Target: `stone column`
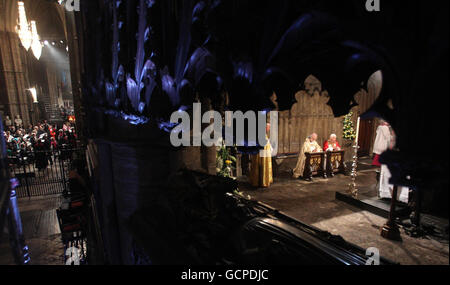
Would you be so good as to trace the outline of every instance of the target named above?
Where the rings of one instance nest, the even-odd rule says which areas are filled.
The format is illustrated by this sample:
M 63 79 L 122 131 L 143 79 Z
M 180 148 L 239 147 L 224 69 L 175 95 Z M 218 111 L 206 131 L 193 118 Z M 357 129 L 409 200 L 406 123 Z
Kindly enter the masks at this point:
M 82 57 L 80 46 L 82 32 L 78 33 L 77 30 L 79 18 L 78 12 L 70 12 L 66 10 L 65 14 L 66 18 L 67 32 L 67 38 L 69 51 L 70 71 L 71 75 L 72 91 L 74 105 L 74 109 L 76 117 L 76 126 L 79 138 L 83 141 L 84 139 L 84 125 L 85 113 L 82 102 L 83 98 L 81 80 L 82 64 L 80 60 Z
M 12 117 L 16 117 L 16 115 L 20 115 L 23 121 L 24 125 L 28 125 L 30 122 L 28 101 L 26 96 L 28 96 L 26 90 L 29 86 L 26 86 L 25 73 L 23 67 L 21 55 L 22 49 L 18 35 L 12 32 L 0 31 L 0 58 L 2 61 L 2 69 L 0 72 L 4 86 L 0 86 L 0 91 L 2 95 L 2 99 L 4 106 L 4 112 Z

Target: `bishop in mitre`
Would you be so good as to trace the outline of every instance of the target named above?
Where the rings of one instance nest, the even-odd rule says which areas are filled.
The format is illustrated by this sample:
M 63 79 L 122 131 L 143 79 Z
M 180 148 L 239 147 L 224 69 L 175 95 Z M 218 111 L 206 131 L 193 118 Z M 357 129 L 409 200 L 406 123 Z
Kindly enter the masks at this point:
M 322 148 L 320 146 L 317 142 L 318 135 L 315 133 L 313 133 L 306 139 L 300 151 L 299 156 L 296 167 L 293 171 L 293 178 L 297 179 L 298 178 L 303 175 L 305 168 L 306 153 L 311 153 L 322 152 Z

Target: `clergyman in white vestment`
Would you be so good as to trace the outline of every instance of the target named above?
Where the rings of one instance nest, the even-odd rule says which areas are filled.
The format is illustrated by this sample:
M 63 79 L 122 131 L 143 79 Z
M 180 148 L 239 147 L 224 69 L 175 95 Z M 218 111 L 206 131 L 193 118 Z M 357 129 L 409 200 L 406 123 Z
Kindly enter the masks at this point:
M 380 179 L 379 188 L 379 197 L 382 198 L 392 198 L 392 193 L 394 185 L 393 185 L 389 183 L 389 179 L 391 178 L 391 174 L 387 166 L 383 164 L 381 167 Z M 397 202 L 398 201 L 400 201 L 404 203 L 408 203 L 409 201 L 409 188 L 405 187 L 400 187 L 399 185 L 398 190 Z

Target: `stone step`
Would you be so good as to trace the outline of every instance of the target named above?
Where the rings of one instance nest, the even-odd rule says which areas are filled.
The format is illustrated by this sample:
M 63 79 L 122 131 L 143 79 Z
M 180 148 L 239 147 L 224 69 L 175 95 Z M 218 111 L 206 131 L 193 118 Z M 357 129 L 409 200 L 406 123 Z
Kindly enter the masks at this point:
M 382 217 L 387 218 L 389 217 L 390 209 L 390 200 L 383 200 L 376 197 L 368 198 L 364 198 L 360 200 L 352 197 L 349 195 L 340 192 L 336 192 L 335 197 L 336 199 L 349 204 L 358 208 L 362 209 Z M 401 203 L 397 203 L 396 208 L 396 212 L 395 217 L 402 217 L 409 214 L 409 208 L 405 205 Z

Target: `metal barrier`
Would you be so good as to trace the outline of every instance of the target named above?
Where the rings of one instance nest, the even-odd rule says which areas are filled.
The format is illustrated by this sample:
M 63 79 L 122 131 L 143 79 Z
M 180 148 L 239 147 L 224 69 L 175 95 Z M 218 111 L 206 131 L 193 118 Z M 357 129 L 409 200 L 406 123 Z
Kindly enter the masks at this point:
M 84 159 L 84 149 L 60 149 L 58 150 L 23 152 L 19 152 L 13 155 L 8 155 L 8 160 L 11 176 L 15 178 L 19 181 L 19 185 L 16 190 L 18 198 L 51 195 L 65 193 L 68 189 L 68 177 L 71 165 L 73 160 L 79 158 Z

